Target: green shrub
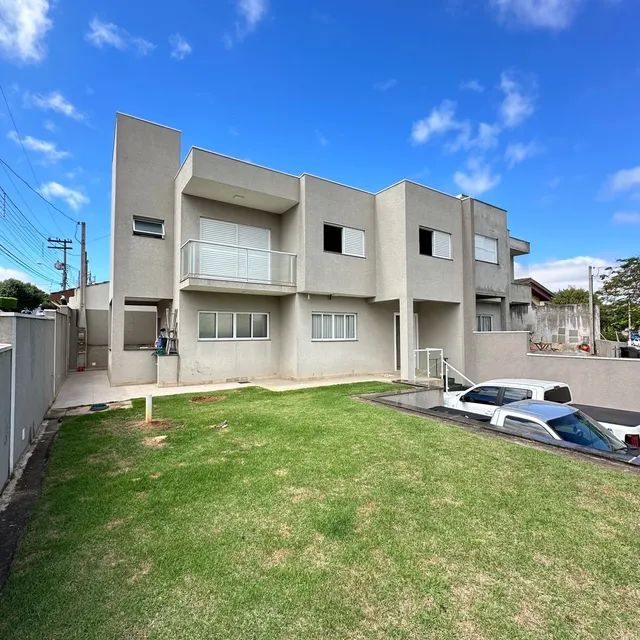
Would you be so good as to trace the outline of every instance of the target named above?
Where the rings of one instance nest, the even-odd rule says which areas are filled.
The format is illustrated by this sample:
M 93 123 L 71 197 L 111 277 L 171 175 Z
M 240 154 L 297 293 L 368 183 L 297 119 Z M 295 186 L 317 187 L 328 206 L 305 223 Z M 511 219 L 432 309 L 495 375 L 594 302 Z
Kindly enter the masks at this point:
M 0 310 L 5 311 L 14 311 L 17 307 L 17 298 L 13 297 L 0 297 Z

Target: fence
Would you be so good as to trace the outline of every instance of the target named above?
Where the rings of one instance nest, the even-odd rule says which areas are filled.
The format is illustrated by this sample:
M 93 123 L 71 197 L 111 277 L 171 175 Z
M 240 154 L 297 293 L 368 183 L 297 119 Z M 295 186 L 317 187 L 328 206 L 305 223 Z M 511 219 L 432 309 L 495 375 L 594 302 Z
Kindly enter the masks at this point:
M 0 490 L 31 442 L 37 437 L 44 417 L 55 398 L 67 375 L 69 312 L 65 310 L 48 312 L 48 316 L 35 316 L 0 312 L 0 342 L 11 347 L 2 349 L 0 357 Z M 3 443 L 8 434 L 8 447 Z

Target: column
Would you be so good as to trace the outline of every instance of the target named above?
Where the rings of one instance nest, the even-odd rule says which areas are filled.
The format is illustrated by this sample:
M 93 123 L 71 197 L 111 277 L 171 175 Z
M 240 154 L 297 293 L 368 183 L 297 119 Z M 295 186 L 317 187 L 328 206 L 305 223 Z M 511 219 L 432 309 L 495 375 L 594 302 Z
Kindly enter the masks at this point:
M 401 297 L 399 301 L 400 331 L 400 356 L 401 380 L 412 381 L 415 379 L 414 345 L 415 343 L 414 326 L 414 312 L 413 308 L 414 304 L 412 297 Z

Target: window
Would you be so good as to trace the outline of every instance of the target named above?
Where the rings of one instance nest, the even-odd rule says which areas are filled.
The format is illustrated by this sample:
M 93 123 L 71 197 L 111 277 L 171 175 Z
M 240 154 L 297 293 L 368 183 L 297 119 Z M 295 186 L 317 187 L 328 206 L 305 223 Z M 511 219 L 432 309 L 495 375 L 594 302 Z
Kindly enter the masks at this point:
M 548 425 L 557 433 L 562 440 L 575 444 L 600 450 L 613 451 L 620 449 L 624 449 L 626 446 L 611 434 L 606 432 L 589 420 L 587 416 L 578 411 L 576 411 L 567 415 L 547 421 Z
M 365 257 L 364 234 L 363 230 L 346 227 L 325 223 L 323 231 L 323 245 L 324 251 L 359 257 Z
M 225 340 L 256 340 L 269 338 L 269 313 L 230 312 L 200 311 L 198 315 L 198 339 L 202 341 Z
M 441 258 L 451 259 L 451 234 L 421 227 L 419 229 L 419 254 Z
M 553 440 L 553 438 L 542 425 L 530 420 L 516 416 L 509 416 L 504 419 L 503 427 L 525 437 L 535 436 L 543 438 L 547 440 Z
M 477 331 L 482 332 L 489 332 L 493 330 L 492 325 L 492 321 L 493 319 L 491 315 L 477 315 Z
M 526 389 L 514 388 L 505 388 L 503 396 L 502 404 L 504 405 L 523 400 L 532 399 L 532 394 L 531 390 Z
M 134 235 L 138 235 L 151 237 L 164 238 L 165 231 L 164 230 L 164 221 L 158 219 L 148 218 L 140 216 L 133 216 L 133 231 Z
M 557 386 L 552 389 L 545 391 L 544 396 L 544 400 L 550 401 L 558 403 L 570 403 L 572 399 L 570 390 L 568 386 Z
M 498 254 L 497 239 L 478 234 L 475 234 L 475 259 L 479 261 L 498 264 Z
M 312 340 L 317 341 L 349 341 L 357 339 L 356 320 L 356 314 L 350 313 L 312 313 Z
M 484 386 L 480 387 L 477 387 L 465 393 L 463 397 L 463 402 L 469 402 L 488 405 L 497 405 L 497 399 L 500 391 L 500 387 L 488 386 Z

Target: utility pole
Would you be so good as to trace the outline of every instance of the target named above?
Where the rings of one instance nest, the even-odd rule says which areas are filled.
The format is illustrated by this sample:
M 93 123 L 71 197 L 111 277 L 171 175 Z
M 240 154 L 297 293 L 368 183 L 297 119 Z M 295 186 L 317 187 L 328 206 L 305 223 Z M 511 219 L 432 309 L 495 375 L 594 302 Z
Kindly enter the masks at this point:
M 47 239 L 50 244 L 47 248 L 54 249 L 61 249 L 63 252 L 63 262 L 56 261 L 55 268 L 62 271 L 62 290 L 66 290 L 68 283 L 68 273 L 67 252 L 72 246 L 72 240 L 47 237 Z
M 79 298 L 79 326 L 86 327 L 86 295 L 87 273 L 86 237 L 86 223 L 81 221 L 81 239 L 80 262 L 80 275 Z
M 592 355 L 596 355 L 596 339 L 595 332 L 594 309 L 593 279 L 593 266 L 588 266 L 589 288 L 589 315 L 590 337 L 590 347 Z

